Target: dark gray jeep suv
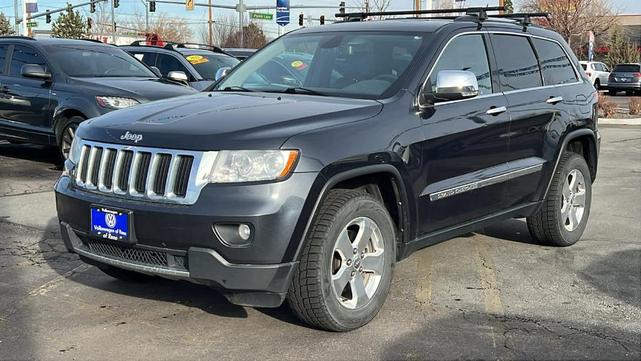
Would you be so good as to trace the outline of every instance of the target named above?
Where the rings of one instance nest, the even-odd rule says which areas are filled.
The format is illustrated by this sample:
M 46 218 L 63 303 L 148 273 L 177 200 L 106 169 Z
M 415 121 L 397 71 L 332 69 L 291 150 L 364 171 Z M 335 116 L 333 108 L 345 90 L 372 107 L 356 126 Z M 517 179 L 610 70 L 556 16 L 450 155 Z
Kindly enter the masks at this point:
M 126 280 L 152 276 L 186 280 L 219 288 L 232 304 L 277 308 L 285 299 L 300 319 L 322 329 L 344 331 L 360 327 L 374 318 L 388 296 L 394 264 L 419 249 L 504 219 L 526 217 L 532 236 L 542 243 L 566 247 L 580 240 L 590 213 L 592 183 L 596 176 L 600 137 L 597 127 L 597 93 L 559 34 L 530 25 L 527 16 L 504 19 L 487 16 L 485 9 L 469 9 L 468 15 L 449 19 L 400 19 L 359 22 L 369 14 L 345 14 L 348 21 L 291 32 L 268 45 L 224 76 L 208 92 L 139 106 L 82 123 L 63 174 L 56 185 L 57 208 L 66 247 L 108 274 Z M 300 57 L 287 63 L 273 61 L 285 54 Z

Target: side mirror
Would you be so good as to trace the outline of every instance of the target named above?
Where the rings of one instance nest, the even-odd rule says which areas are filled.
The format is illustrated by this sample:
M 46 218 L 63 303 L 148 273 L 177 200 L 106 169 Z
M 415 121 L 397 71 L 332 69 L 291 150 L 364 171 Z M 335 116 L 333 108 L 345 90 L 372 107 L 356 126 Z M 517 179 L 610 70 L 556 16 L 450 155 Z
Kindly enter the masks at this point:
M 41 65 L 37 64 L 26 64 L 22 66 L 21 71 L 22 76 L 30 78 L 39 79 L 45 81 L 49 81 L 52 77 L 51 73 L 47 72 Z
M 464 99 L 474 97 L 479 94 L 479 88 L 476 76 L 475 74 L 469 71 L 451 70 L 442 70 L 438 72 L 436 80 L 436 87 L 434 96 L 438 99 L 455 100 Z
M 155 66 L 151 66 L 150 68 L 153 73 L 158 77 L 162 77 L 162 74 L 160 70 Z
M 168 79 L 171 80 L 185 84 L 188 84 L 188 78 L 186 74 L 182 71 L 170 71 L 167 76 Z
M 232 68 L 230 67 L 222 67 L 218 69 L 215 75 L 215 79 L 216 81 L 222 78 L 227 75 Z

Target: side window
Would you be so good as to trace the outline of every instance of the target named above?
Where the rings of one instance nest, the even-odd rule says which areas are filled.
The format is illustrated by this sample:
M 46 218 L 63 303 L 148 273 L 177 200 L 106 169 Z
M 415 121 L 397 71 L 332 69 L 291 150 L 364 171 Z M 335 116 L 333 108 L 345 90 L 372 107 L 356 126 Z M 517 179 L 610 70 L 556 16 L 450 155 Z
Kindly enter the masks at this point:
M 148 66 L 155 66 L 156 58 L 156 53 L 144 52 L 136 52 L 131 54 L 133 55 L 133 56 L 144 63 Z
M 158 57 L 156 65 L 159 69 L 164 78 L 168 75 L 170 71 L 183 71 L 190 79 L 192 78 L 190 73 L 187 69 L 179 60 L 172 56 L 163 54 L 158 54 Z
M 488 94 L 492 93 L 492 86 L 490 69 L 484 41 L 482 35 L 466 35 L 455 38 L 447 45 L 440 58 L 433 68 L 430 78 L 430 84 L 433 93 L 436 89 L 436 81 L 438 72 L 442 70 L 463 70 L 470 71 L 476 75 L 479 87 L 479 95 Z
M 46 62 L 42 56 L 36 51 L 32 48 L 20 45 L 16 45 L 14 48 L 11 59 L 10 70 L 9 75 L 14 76 L 21 76 L 21 70 L 23 65 L 28 64 L 37 64 L 42 66 L 47 70 Z
M 5 61 L 7 53 L 8 47 L 8 45 L 0 45 L 0 75 L 3 75 L 5 70 Z
M 537 87 L 542 85 L 539 66 L 535 55 L 527 37 L 522 36 L 504 35 L 492 35 L 492 42 L 499 71 L 500 77 L 500 83 L 503 91 L 507 91 Z
M 573 67 L 568 57 L 559 44 L 551 41 L 535 38 L 534 37 L 533 42 L 538 54 L 541 67 L 542 68 L 545 85 L 555 85 L 576 82 L 577 78 Z M 594 63 L 595 70 L 600 70 L 600 64 Z

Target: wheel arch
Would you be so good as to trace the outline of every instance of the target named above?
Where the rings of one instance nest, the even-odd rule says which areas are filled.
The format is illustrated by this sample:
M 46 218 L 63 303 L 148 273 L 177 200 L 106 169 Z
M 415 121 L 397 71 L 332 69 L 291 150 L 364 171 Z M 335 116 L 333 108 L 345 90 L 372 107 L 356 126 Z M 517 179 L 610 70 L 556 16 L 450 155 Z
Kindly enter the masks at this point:
M 75 116 L 79 116 L 85 119 L 85 121 L 89 117 L 79 110 L 75 108 L 64 108 L 60 109 L 54 114 L 53 125 L 54 135 L 55 133 L 56 144 L 60 143 L 60 138 L 62 129 L 61 129 L 64 124 L 65 120 L 70 119 Z
M 334 189 L 362 189 L 381 201 L 390 214 L 396 228 L 397 237 L 395 241 L 397 246 L 397 257 L 403 254 L 400 249 L 411 239 L 411 220 L 413 216 L 406 187 L 400 172 L 393 164 L 377 164 L 364 166 L 340 172 L 327 177 L 320 175 L 323 179 L 323 184 L 308 215 L 302 215 L 298 226 L 304 225 L 303 232 L 295 232 L 291 243 L 296 246 L 292 256 L 297 261 L 305 244 L 307 235 L 310 229 L 315 216 L 322 202 L 329 192 Z

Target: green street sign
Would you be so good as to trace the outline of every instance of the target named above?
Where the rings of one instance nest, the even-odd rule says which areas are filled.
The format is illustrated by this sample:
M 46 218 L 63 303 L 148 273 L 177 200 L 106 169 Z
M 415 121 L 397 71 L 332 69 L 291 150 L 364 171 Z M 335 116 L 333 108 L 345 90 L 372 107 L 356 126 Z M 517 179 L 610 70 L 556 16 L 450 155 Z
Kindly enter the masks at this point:
M 28 28 L 38 27 L 38 23 L 34 21 L 32 22 L 28 22 L 27 25 Z
M 264 13 L 250 12 L 250 17 L 251 19 L 262 20 L 273 20 L 273 14 L 269 13 Z

